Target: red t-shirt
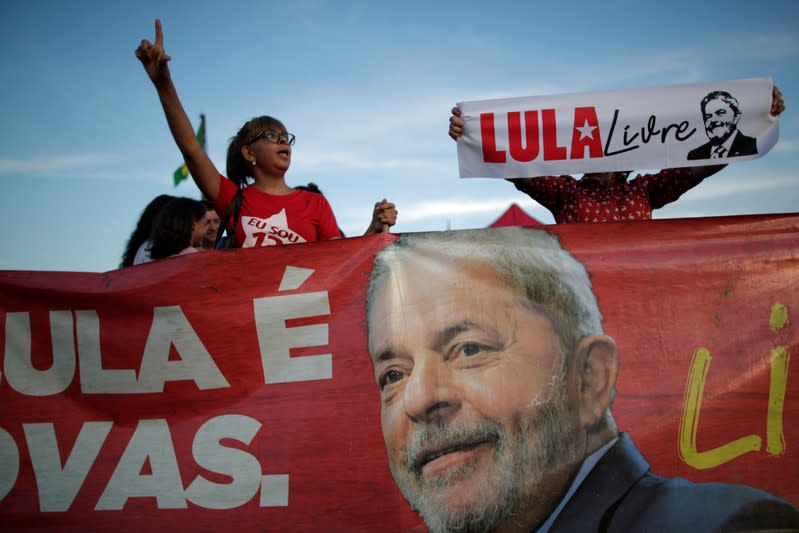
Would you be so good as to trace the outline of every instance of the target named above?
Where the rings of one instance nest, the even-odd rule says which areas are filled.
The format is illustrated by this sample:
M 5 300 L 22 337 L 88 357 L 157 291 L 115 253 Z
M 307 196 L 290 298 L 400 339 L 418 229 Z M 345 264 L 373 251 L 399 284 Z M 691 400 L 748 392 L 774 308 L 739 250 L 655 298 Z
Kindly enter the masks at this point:
M 594 180 L 577 180 L 570 176 L 551 176 L 515 179 L 511 180 L 518 190 L 526 193 L 532 198 L 551 211 L 557 223 L 626 221 L 635 220 L 648 220 L 652 218 L 652 211 L 678 199 L 683 193 L 700 183 L 703 178 L 695 177 L 690 168 L 663 169 L 656 174 L 639 175 L 631 180 L 604 185 Z
M 251 247 L 312 242 L 340 237 L 340 233 L 335 217 L 329 204 L 323 195 L 302 190 L 296 190 L 288 195 L 274 195 L 263 192 L 253 186 L 244 187 L 238 222 L 235 227 L 236 245 L 240 247 Z M 227 212 L 237 190 L 236 185 L 226 177 L 220 175 L 220 185 L 219 194 L 214 204 L 224 226 Z

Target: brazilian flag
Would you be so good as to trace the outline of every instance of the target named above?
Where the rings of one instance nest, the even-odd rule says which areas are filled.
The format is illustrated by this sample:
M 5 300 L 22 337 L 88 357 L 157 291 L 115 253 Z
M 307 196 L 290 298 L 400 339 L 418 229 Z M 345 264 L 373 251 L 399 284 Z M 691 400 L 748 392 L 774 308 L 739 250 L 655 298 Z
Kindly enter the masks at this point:
M 206 115 L 202 114 L 200 116 L 200 125 L 196 132 L 196 137 L 205 152 L 206 150 L 205 117 Z M 174 186 L 176 186 L 188 177 L 189 172 L 187 167 L 184 162 L 173 174 L 173 178 Z

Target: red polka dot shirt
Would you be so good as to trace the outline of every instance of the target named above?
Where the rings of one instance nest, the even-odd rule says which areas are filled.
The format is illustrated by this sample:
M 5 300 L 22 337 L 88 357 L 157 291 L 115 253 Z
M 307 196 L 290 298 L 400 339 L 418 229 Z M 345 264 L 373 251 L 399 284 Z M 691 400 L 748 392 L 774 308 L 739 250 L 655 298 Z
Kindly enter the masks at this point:
M 704 179 L 693 175 L 691 168 L 665 169 L 655 174 L 639 175 L 629 181 L 621 181 L 605 185 L 595 180 L 589 179 L 578 180 L 570 176 L 551 176 L 511 179 L 517 189 L 525 193 L 552 212 L 557 223 L 596 222 L 647 220 L 652 219 L 652 211 L 678 199 L 682 194 L 700 183 Z

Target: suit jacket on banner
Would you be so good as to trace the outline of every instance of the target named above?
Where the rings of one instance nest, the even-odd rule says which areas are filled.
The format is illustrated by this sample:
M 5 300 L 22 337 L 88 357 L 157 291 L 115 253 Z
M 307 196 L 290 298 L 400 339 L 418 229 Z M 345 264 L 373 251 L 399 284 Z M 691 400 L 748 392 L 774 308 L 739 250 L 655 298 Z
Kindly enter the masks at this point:
M 617 533 L 670 532 L 745 532 L 769 530 L 786 531 L 799 531 L 799 510 L 789 503 L 765 492 L 747 486 L 718 483 L 696 484 L 681 478 L 665 478 L 650 472 L 648 463 L 637 449 L 629 436 L 621 433 L 619 439 L 594 468 L 566 505 L 550 530 L 554 533 L 589 532 Z
M 733 141 L 730 147 L 729 153 L 724 154 L 723 158 L 750 155 L 757 155 L 757 139 L 745 135 L 739 131 L 736 131 Z M 688 154 L 687 159 L 691 160 L 710 159 L 712 155 L 712 144 L 709 142 L 692 150 Z

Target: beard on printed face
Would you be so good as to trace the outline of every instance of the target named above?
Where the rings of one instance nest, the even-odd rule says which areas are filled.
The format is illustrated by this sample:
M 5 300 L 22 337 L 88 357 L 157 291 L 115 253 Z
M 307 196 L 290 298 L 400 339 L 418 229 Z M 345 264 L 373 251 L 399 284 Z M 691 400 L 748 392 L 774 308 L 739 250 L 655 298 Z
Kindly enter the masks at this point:
M 518 419 L 510 432 L 497 421 L 482 419 L 471 424 L 430 423 L 413 434 L 403 461 L 399 464 L 390 461 L 391 472 L 403 495 L 421 516 L 432 533 L 448 531 L 490 531 L 511 518 L 526 513 L 534 506 L 545 507 L 560 498 L 560 494 L 553 494 L 550 479 L 561 474 L 564 467 L 574 464 L 580 457 L 575 435 L 575 424 L 562 381 L 556 379 L 549 397 L 540 403 L 533 418 Z M 479 442 L 492 448 L 483 461 L 462 464 L 438 475 L 425 476 L 422 469 L 427 458 L 424 451 L 448 445 L 465 446 Z M 468 484 L 469 500 L 458 501 L 450 496 L 450 490 L 461 484 Z M 539 510 L 541 516 L 547 516 L 552 509 Z

